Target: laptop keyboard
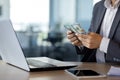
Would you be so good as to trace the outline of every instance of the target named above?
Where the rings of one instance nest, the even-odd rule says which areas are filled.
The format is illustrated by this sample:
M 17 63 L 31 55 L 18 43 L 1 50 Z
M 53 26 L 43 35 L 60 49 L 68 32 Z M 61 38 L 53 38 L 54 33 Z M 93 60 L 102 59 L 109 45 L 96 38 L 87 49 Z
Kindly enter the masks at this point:
M 39 60 L 27 59 L 28 64 L 32 66 L 41 68 L 52 67 L 56 67 L 56 66 L 51 64 L 40 61 Z

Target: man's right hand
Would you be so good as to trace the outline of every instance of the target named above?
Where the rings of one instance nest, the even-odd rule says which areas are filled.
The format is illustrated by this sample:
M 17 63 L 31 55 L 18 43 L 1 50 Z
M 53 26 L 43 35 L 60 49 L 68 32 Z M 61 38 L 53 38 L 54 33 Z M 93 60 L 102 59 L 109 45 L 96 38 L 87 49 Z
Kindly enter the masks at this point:
M 81 46 L 83 44 L 81 42 L 77 37 L 74 32 L 70 31 L 67 31 L 67 38 L 70 40 L 73 45 L 77 46 Z

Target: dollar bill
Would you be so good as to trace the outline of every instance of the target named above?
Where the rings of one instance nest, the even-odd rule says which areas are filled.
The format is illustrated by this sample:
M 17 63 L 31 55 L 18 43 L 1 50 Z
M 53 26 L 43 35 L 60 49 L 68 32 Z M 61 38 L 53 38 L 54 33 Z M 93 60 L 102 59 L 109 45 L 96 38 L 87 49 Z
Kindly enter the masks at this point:
M 86 34 L 85 30 L 79 25 L 81 24 L 73 24 L 72 26 L 77 33 L 80 34 Z
M 71 25 L 65 25 L 64 27 L 67 29 L 79 34 L 86 34 L 85 30 L 79 25 L 81 24 L 73 24 Z
M 71 25 L 64 25 L 65 28 L 72 31 Z
M 69 30 L 75 32 L 73 33 L 78 33 L 74 28 L 72 25 L 65 25 L 64 27 Z

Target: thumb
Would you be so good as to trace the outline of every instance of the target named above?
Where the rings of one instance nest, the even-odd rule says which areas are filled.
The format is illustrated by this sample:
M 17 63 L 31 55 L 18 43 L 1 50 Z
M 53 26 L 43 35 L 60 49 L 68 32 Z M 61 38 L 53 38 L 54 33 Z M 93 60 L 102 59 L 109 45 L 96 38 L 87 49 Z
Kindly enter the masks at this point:
M 95 34 L 95 32 L 90 32 L 87 34 L 91 35 Z

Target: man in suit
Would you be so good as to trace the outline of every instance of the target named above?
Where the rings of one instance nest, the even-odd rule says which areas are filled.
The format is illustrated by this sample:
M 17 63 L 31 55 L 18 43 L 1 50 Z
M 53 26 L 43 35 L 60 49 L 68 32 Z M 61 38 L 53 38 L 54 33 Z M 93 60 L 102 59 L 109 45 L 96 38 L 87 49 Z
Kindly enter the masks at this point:
M 72 44 L 76 46 L 77 53 L 83 55 L 82 62 L 98 62 L 102 63 L 109 62 L 120 62 L 120 0 L 102 0 L 96 4 L 95 5 L 93 10 L 93 14 L 90 28 L 89 29 L 89 33 L 87 34 L 76 34 L 71 31 L 68 31 L 67 34 L 68 39 L 70 40 Z

